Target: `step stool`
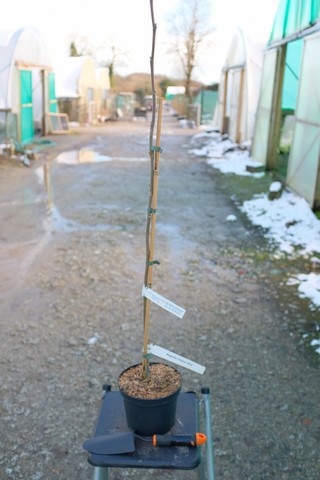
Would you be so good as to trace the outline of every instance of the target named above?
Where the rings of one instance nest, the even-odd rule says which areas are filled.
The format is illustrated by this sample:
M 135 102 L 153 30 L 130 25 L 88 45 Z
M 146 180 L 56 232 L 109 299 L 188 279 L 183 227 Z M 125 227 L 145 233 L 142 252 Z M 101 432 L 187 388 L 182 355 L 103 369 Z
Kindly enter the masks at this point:
M 89 453 L 88 461 L 93 467 L 93 480 L 109 480 L 109 468 L 115 467 L 120 468 L 143 468 L 179 470 L 191 470 L 197 468 L 198 480 L 214 480 L 214 465 L 210 405 L 210 389 L 202 386 L 200 398 L 195 392 L 180 393 L 177 402 L 176 422 L 169 433 L 176 434 L 188 434 L 202 431 L 207 437 L 206 443 L 200 447 L 180 447 L 175 446 L 165 447 L 154 447 L 151 443 L 135 438 L 135 451 L 131 453 L 125 453 L 106 455 Z M 103 385 L 104 393 L 102 399 L 98 416 L 94 430 L 93 437 L 131 431 L 127 425 L 122 397 L 119 391 L 111 391 L 110 385 Z

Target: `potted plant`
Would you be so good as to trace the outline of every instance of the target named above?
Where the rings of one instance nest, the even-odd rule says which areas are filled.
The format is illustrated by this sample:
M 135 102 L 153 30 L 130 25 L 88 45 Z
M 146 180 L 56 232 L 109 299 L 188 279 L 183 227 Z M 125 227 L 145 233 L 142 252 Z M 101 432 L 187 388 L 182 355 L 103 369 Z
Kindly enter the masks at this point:
M 152 51 L 150 59 L 152 95 L 152 117 L 150 125 L 149 140 L 150 172 L 150 182 L 146 228 L 146 261 L 143 292 L 143 319 L 144 323 L 143 354 L 141 363 L 131 366 L 123 371 L 118 378 L 119 390 L 123 398 L 128 426 L 140 434 L 147 435 L 166 433 L 175 424 L 176 406 L 178 397 L 181 389 L 182 377 L 178 370 L 167 364 L 150 362 L 149 327 L 151 299 L 160 306 L 164 298 L 152 291 L 153 273 L 153 266 L 159 263 L 154 257 L 154 248 L 158 187 L 159 165 L 161 149 L 160 145 L 163 101 L 160 97 L 157 102 L 154 81 L 154 61 L 156 26 L 154 19 L 153 0 L 150 0 L 150 6 L 153 30 L 152 41 Z M 164 308 L 181 317 L 185 311 L 168 300 Z M 183 357 L 179 357 L 175 363 L 183 365 L 184 361 Z M 156 134 L 154 133 L 156 125 Z

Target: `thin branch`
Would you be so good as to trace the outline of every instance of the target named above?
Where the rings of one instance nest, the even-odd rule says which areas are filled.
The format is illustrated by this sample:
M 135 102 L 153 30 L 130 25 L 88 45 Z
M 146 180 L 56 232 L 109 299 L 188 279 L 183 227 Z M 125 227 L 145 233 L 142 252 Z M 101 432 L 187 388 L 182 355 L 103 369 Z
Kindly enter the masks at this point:
M 150 153 L 152 148 L 154 131 L 156 114 L 156 93 L 155 89 L 154 70 L 154 58 L 155 54 L 156 34 L 157 26 L 155 22 L 153 4 L 153 0 L 150 0 L 150 8 L 152 24 L 152 46 L 150 60 L 151 85 L 152 95 L 152 116 L 150 128 L 149 141 L 149 149 Z
M 149 138 L 149 146 L 150 168 L 150 183 L 149 192 L 148 209 L 148 213 L 146 229 L 146 262 L 149 258 L 150 248 L 150 234 L 151 216 L 150 212 L 151 208 L 153 192 L 153 176 L 154 164 L 155 152 L 152 150 L 154 133 L 156 113 L 156 97 L 154 75 L 154 57 L 155 53 L 156 33 L 157 25 L 156 25 L 154 17 L 153 0 L 150 0 L 150 8 L 152 24 L 152 46 L 150 60 L 151 83 L 152 95 L 152 116 L 150 125 Z M 146 263 L 145 276 L 145 286 L 147 284 L 148 267 Z
M 152 215 L 154 215 L 152 208 L 154 200 L 154 191 L 155 187 L 154 182 L 154 176 L 156 153 L 153 146 L 156 112 L 156 96 L 154 74 L 154 62 L 156 38 L 156 31 L 157 27 L 154 16 L 153 0 L 150 0 L 150 7 L 152 26 L 152 44 L 150 60 L 150 71 L 152 95 L 152 116 L 150 125 L 149 140 L 150 173 L 150 179 L 148 205 L 148 210 L 146 226 L 146 260 L 144 280 L 144 285 L 151 288 L 150 281 L 152 277 L 152 270 L 153 245 L 151 253 L 150 239 L 150 235 L 152 240 L 152 219 Z M 150 306 L 150 301 L 143 296 L 143 325 L 144 329 L 143 368 L 143 377 L 147 379 L 148 373 L 148 361 L 146 357 L 147 353 L 148 333 L 149 314 Z

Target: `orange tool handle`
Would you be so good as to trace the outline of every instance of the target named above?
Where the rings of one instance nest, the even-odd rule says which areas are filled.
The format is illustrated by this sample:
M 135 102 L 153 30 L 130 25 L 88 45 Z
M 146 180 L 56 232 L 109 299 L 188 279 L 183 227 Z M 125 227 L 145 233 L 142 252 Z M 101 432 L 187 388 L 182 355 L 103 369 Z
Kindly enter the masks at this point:
M 153 435 L 153 446 L 184 446 L 195 447 L 202 444 L 206 443 L 206 436 L 200 432 L 195 434 L 191 434 L 171 435 Z

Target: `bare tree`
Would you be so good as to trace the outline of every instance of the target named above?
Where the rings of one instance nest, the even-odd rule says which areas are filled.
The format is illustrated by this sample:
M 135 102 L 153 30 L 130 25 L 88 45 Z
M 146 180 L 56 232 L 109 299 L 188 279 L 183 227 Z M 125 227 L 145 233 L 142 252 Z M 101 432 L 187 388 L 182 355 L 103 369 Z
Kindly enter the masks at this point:
M 66 41 L 69 47 L 68 48 L 68 52 L 69 56 L 87 56 L 85 55 L 91 56 L 94 49 L 95 48 L 91 45 L 88 37 L 76 33 L 72 33 L 66 37 Z
M 95 59 L 97 63 L 101 66 L 107 67 L 109 70 L 109 76 L 111 90 L 114 86 L 114 76 L 116 67 L 125 66 L 129 55 L 128 51 L 122 49 L 116 45 L 114 39 L 110 39 L 109 42 L 102 46 L 96 48 L 96 52 Z
M 97 66 L 109 68 L 109 77 L 111 90 L 114 86 L 114 78 L 115 68 L 121 66 L 126 65 L 126 61 L 128 57 L 128 52 L 122 49 L 116 45 L 116 40 L 110 37 L 104 44 L 98 45 L 90 42 L 89 37 L 73 33 L 66 37 L 69 47 L 69 56 L 82 56 L 87 55 L 92 58 Z
M 192 76 L 199 60 L 199 54 L 205 41 L 214 29 L 210 23 L 210 4 L 208 0 L 180 0 L 179 8 L 168 18 L 168 28 L 171 39 L 169 51 L 178 57 L 182 68 L 185 80 L 186 94 L 190 100 L 192 95 L 191 88 Z

